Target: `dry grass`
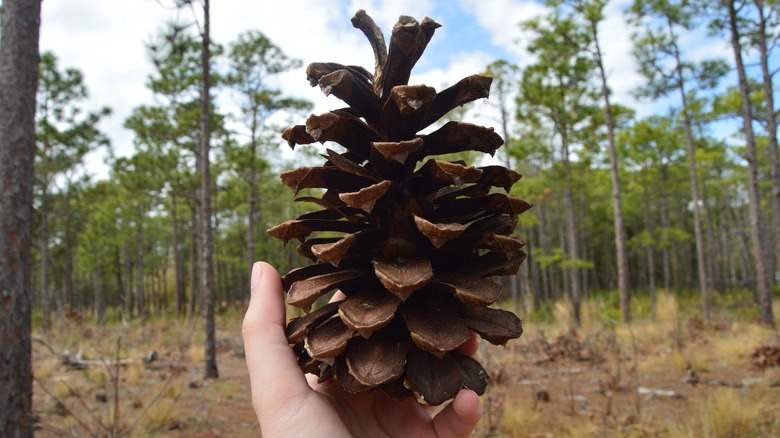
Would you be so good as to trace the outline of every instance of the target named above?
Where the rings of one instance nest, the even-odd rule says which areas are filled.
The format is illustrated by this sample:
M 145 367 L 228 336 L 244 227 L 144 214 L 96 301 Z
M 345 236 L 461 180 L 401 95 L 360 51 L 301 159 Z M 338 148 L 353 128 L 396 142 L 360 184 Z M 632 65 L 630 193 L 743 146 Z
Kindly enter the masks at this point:
M 576 339 L 595 354 L 584 359 L 563 357 L 541 362 L 534 343 L 544 333 L 548 341 L 567 335 L 572 322 L 570 304 L 558 302 L 553 309 L 557 322 L 538 322 L 544 318 L 527 315 L 524 337 L 502 349 L 484 344 L 479 353 L 493 378 L 491 390 L 500 395 L 490 425 L 497 429 L 490 437 L 663 437 L 780 436 L 780 388 L 770 385 L 780 381 L 780 367 L 761 371 L 751 368 L 750 355 L 756 346 L 780 342 L 777 332 L 766 330 L 746 318 L 718 321 L 718 327 L 712 324 L 692 325 L 688 320 L 691 314 L 673 294 L 658 295 L 656 321 L 636 320 L 629 326 L 612 322 L 605 317 L 610 309 L 600 298 L 582 303 L 582 326 L 577 330 Z M 117 337 L 122 336 L 121 357 L 142 357 L 153 348 L 163 357 L 154 365 L 133 364 L 121 367 L 121 423 L 127 425 L 149 407 L 131 436 L 172 437 L 213 436 L 216 430 L 222 436 L 249 437 L 258 435 L 248 391 L 244 359 L 233 357 L 229 348 L 220 348 L 218 361 L 223 379 L 204 382 L 201 377 L 204 354 L 201 329 L 191 327 L 189 320 L 164 320 L 124 326 L 118 324 L 86 332 L 85 328 L 69 324 L 46 340 L 57 350 L 83 351 L 84 357 L 114 359 Z M 112 393 L 107 370 L 99 366 L 80 371 L 68 370 L 42 347 L 36 345 L 34 374 L 75 413 L 90 421 L 79 403 L 79 397 L 103 419 L 110 418 L 110 404 L 95 402 L 96 393 Z M 80 427 L 71 415 L 60 416 L 53 400 L 36 386 L 35 408 L 44 423 L 63 429 Z M 240 314 L 219 324 L 218 341 L 224 346 L 240 342 Z M 636 386 L 675 391 L 685 396 L 681 400 L 660 396 L 636 396 Z M 181 352 L 185 357 L 180 374 L 164 388 L 166 372 Z M 737 386 L 744 378 L 761 382 L 748 388 L 714 386 L 707 381 L 724 381 Z M 701 379 L 699 386 L 681 383 L 688 367 L 698 372 Z M 488 423 L 484 417 L 475 437 L 487 436 Z M 550 401 L 536 400 L 537 391 L 549 391 Z M 780 316 L 780 301 L 774 304 Z M 573 404 L 568 396 L 577 396 Z
M 513 400 L 505 403 L 501 423 L 502 430 L 506 431 L 508 437 L 519 438 L 530 437 L 538 428 L 539 415 L 538 411 L 533 408 L 532 404 L 525 401 L 517 400 Z
M 703 401 L 694 407 L 693 414 L 684 421 L 669 425 L 670 436 L 681 437 L 714 437 L 769 436 L 762 433 L 768 422 L 773 421 L 778 408 L 776 394 L 773 398 L 772 389 L 764 387 L 734 388 L 718 388 L 710 389 Z

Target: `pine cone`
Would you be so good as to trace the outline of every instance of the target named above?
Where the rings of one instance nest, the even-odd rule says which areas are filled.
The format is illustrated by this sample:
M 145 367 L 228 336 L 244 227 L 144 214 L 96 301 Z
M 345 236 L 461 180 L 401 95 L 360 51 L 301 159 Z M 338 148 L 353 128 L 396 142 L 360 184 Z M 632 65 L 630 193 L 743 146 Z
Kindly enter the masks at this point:
M 449 122 L 429 134 L 418 134 L 457 106 L 488 96 L 492 78 L 475 74 L 438 93 L 426 85 L 407 85 L 410 73 L 439 24 L 426 17 L 421 23 L 404 15 L 393 28 L 388 51 L 381 31 L 362 9 L 351 20 L 367 36 L 376 56 L 376 71 L 373 76 L 365 68 L 329 63 L 313 63 L 306 69 L 310 83 L 348 103 L 349 107 L 310 117 L 305 124 L 286 129 L 282 136 L 290 145 L 335 142 L 346 148 L 341 153 L 328 149 L 322 167 L 305 167 L 281 173 L 281 180 L 297 195 L 301 189 L 325 189 L 321 197 L 297 197 L 322 208 L 267 230 L 286 245 L 292 238 L 301 241 L 297 251 L 315 264 L 289 271 L 282 279 L 288 303 L 310 313 L 290 321 L 285 332 L 304 371 L 317 374 L 323 380 L 333 379 L 350 393 L 378 389 L 395 398 L 412 397 L 435 406 L 453 397 L 462 387 L 483 394 L 489 377 L 478 361 L 454 351 L 468 340 L 472 331 L 493 344 L 502 344 L 523 334 L 520 318 L 510 312 L 488 307 L 501 297 L 502 287 L 486 277 L 515 274 L 524 258 L 524 241 L 509 236 L 516 227 L 518 215 L 530 208 L 530 203 L 493 190 L 500 187 L 507 192 L 521 175 L 501 166 L 471 167 L 460 161 L 448 162 L 429 157 L 455 152 L 476 151 L 493 154 L 504 142 L 493 129 L 462 122 Z M 347 298 L 309 311 L 318 298 L 338 288 Z

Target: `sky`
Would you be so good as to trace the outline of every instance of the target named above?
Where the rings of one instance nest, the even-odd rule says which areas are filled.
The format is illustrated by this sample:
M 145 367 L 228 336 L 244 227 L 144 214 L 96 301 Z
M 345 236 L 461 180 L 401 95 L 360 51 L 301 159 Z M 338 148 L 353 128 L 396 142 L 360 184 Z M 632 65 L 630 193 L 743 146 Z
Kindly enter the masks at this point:
M 374 63 L 371 49 L 363 34 L 351 25 L 350 19 L 358 9 L 365 9 L 383 30 L 387 39 L 399 15 L 409 15 L 421 21 L 426 15 L 442 24 L 413 72 L 410 84 L 425 84 L 440 90 L 466 76 L 483 71 L 488 64 L 498 58 L 523 66 L 531 60 L 524 48 L 529 38 L 520 31 L 519 23 L 544 12 L 540 3 L 532 0 L 305 0 L 268 1 L 245 0 L 211 0 L 212 40 L 226 45 L 246 30 L 260 30 L 290 57 L 301 59 L 304 67 L 280 76 L 277 85 L 285 94 L 310 100 L 315 104 L 313 113 L 321 113 L 343 105 L 334 97 L 325 97 L 319 90 L 308 85 L 304 69 L 310 62 L 322 61 L 361 65 L 372 71 Z M 45 0 L 42 8 L 41 50 L 53 52 L 59 59 L 59 68 L 74 67 L 82 71 L 90 95 L 84 107 L 94 110 L 108 105 L 114 112 L 100 124 L 119 156 L 133 153 L 132 133 L 122 126 L 134 107 L 155 102 L 146 84 L 153 68 L 143 46 L 162 28 L 164 21 L 178 17 L 183 22 L 193 22 L 195 15 L 188 9 L 177 11 L 172 8 L 173 0 Z M 630 29 L 622 13 L 631 0 L 612 0 L 606 11 L 607 19 L 601 24 L 600 35 L 614 101 L 637 109 L 640 116 L 659 110 L 650 103 L 637 102 L 630 92 L 643 83 L 631 54 Z M 682 41 L 693 58 L 718 55 L 728 57 L 728 45 L 691 35 Z M 233 106 L 229 94 L 219 92 L 216 103 L 225 109 Z M 88 163 L 94 173 L 105 174 L 99 159 L 92 157 Z

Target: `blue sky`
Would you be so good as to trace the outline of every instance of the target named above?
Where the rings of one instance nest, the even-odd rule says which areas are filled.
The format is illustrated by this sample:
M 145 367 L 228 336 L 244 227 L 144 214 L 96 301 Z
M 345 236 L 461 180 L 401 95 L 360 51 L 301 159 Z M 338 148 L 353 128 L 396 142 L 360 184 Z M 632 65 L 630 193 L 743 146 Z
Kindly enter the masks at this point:
M 377 22 L 388 38 L 393 24 L 401 14 L 410 15 L 420 20 L 427 15 L 442 24 L 414 72 L 411 83 L 424 83 L 439 89 L 468 75 L 482 71 L 488 63 L 500 58 L 522 65 L 530 61 L 523 47 L 529 38 L 520 31 L 519 23 L 540 13 L 543 9 L 539 2 L 528 0 L 335 0 L 328 1 L 290 0 L 283 2 L 263 2 L 248 0 L 212 1 L 212 36 L 217 41 L 226 45 L 242 31 L 256 29 L 266 34 L 290 56 L 302 59 L 305 65 L 316 60 L 362 65 L 370 69 L 373 65 L 372 52 L 362 33 L 351 26 L 350 19 L 356 10 L 365 9 Z M 159 4 L 171 4 L 171 0 L 48 0 L 43 3 L 41 50 L 52 50 L 59 58 L 61 67 L 75 67 L 83 71 L 90 94 L 87 108 L 111 107 L 115 113 L 101 125 L 120 155 L 132 153 L 132 134 L 121 126 L 134 107 L 152 102 L 152 95 L 144 86 L 152 69 L 142 45 L 175 13 Z M 631 0 L 613 0 L 607 8 L 607 18 L 601 27 L 602 43 L 615 101 L 638 109 L 640 114 L 666 111 L 666 106 L 635 101 L 630 92 L 642 83 L 631 55 L 630 29 L 622 13 Z M 311 100 L 315 103 L 315 114 L 341 105 L 334 97 L 325 98 L 320 91 L 309 86 L 301 69 L 281 76 L 277 84 L 285 93 Z M 727 42 L 708 39 L 703 32 L 683 37 L 684 47 L 693 59 L 718 55 L 731 59 Z M 232 107 L 229 97 L 220 94 L 218 102 L 226 111 Z M 192 13 L 185 9 L 180 16 L 183 20 L 192 20 Z

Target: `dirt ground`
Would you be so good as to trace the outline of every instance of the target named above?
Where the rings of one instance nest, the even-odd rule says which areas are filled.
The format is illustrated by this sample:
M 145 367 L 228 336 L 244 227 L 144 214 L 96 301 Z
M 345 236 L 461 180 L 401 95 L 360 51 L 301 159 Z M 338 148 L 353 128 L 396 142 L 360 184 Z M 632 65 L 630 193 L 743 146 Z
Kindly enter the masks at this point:
M 485 412 L 475 436 L 485 437 L 634 436 L 780 436 L 780 350 L 767 349 L 763 357 L 752 357 L 760 347 L 780 345 L 776 332 L 765 331 L 754 324 L 724 321 L 706 326 L 690 320 L 685 327 L 646 323 L 625 327 L 594 326 L 577 332 L 528 324 L 522 338 L 505 348 L 483 345 L 478 356 L 492 376 L 491 386 L 483 399 Z M 248 379 L 242 352 L 239 318 L 225 318 L 220 325 L 218 357 L 220 379 L 202 380 L 200 327 L 179 320 L 150 322 L 144 326 L 116 324 L 98 328 L 70 320 L 53 335 L 36 334 L 34 348 L 35 395 L 34 405 L 38 420 L 37 437 L 108 436 L 107 430 L 121 430 L 123 436 L 148 437 L 259 437 L 259 429 L 251 405 Z M 157 353 L 156 359 L 146 364 L 143 359 L 151 349 Z M 61 359 L 67 352 L 74 359 L 68 364 Z M 117 358 L 124 362 L 118 366 L 111 363 Z

